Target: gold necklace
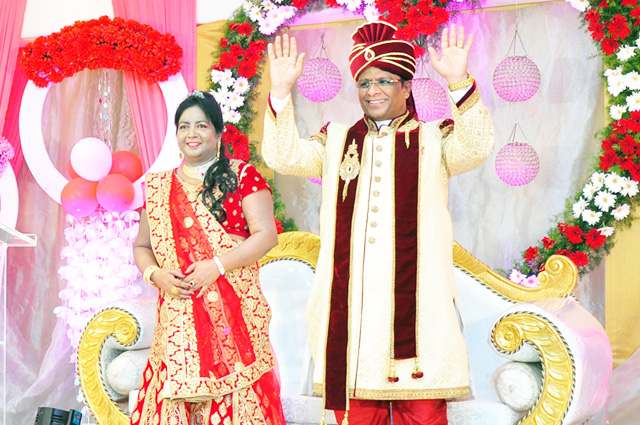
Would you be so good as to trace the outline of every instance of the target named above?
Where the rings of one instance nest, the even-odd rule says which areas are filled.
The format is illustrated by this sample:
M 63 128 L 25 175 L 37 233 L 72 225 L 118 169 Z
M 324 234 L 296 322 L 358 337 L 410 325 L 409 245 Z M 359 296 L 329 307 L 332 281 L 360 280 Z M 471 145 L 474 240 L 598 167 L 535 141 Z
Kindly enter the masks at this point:
M 189 165 L 185 163 L 182 168 L 183 173 L 188 177 L 202 181 L 204 180 L 205 175 L 207 171 L 214 163 L 218 161 L 218 157 L 214 157 L 206 162 L 202 164 L 194 166 Z

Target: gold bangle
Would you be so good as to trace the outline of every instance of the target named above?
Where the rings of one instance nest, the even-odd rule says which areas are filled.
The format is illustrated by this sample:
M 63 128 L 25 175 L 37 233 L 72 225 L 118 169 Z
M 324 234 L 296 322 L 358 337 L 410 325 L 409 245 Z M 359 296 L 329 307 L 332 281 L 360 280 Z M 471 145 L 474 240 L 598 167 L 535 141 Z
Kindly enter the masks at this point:
M 148 284 L 152 286 L 156 286 L 156 284 L 151 280 L 151 276 L 155 271 L 160 269 L 160 267 L 151 265 L 153 266 L 148 266 L 145 270 L 143 274 L 143 278 Z
M 470 86 L 474 83 L 474 79 L 471 73 L 467 71 L 467 78 L 464 80 L 460 82 L 452 84 L 449 84 L 448 87 L 450 91 L 454 91 L 463 88 Z

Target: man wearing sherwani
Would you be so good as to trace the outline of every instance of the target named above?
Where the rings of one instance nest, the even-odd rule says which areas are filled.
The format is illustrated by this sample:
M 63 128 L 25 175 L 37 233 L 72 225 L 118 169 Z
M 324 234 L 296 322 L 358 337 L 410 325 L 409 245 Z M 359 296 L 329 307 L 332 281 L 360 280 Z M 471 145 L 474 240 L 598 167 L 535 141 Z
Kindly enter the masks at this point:
M 465 397 L 469 392 L 468 361 L 457 307 L 452 255 L 452 227 L 448 208 L 448 178 L 477 167 L 490 155 L 494 144 L 492 121 L 466 65 L 473 39 L 472 35 L 465 41 L 464 28 L 443 30 L 440 54 L 429 48 L 433 68 L 449 82 L 453 120 L 418 122 L 410 85 L 417 65 L 412 44 L 394 38 L 396 27 L 382 21 L 363 24 L 354 33 L 349 66 L 357 87 L 364 117 L 352 126 L 330 123 L 307 141 L 298 136 L 290 93 L 302 71 L 304 54 L 298 55 L 295 39 L 285 35 L 268 46 L 271 74 L 270 105 L 266 114 L 262 155 L 269 166 L 282 174 L 322 178 L 322 204 L 320 214 L 320 252 L 313 286 L 307 308 L 308 335 L 314 362 L 314 391 L 324 397 L 326 409 L 334 409 L 341 424 L 388 425 L 392 414 L 394 424 L 447 424 L 446 399 Z

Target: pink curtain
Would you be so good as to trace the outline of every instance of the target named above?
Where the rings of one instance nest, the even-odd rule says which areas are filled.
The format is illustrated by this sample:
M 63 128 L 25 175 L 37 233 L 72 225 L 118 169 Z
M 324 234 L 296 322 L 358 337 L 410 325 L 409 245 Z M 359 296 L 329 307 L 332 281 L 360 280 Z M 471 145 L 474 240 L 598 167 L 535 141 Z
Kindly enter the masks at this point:
M 133 19 L 139 22 L 150 25 L 157 31 L 172 33 L 183 50 L 182 73 L 189 91 L 195 89 L 196 33 L 196 5 L 195 0 L 135 0 L 112 0 L 114 15 L 127 19 Z M 161 148 L 166 130 L 167 113 L 171 117 L 175 111 L 166 111 L 165 104 L 161 93 L 157 85 L 148 83 L 141 78 L 127 73 L 125 80 L 136 131 L 142 163 L 147 168 L 152 164 Z
M 14 150 L 15 154 L 11 164 L 17 176 L 23 161 L 23 157 L 19 133 L 19 114 L 22 97 L 26 84 L 28 80 L 22 71 L 19 66 L 15 66 L 15 70 L 13 73 L 13 81 L 8 99 L 4 123 L 1 134 L 8 139 Z M 20 57 L 23 49 L 20 49 L 17 56 Z
M 0 69 L 4 71 L 0 76 L 0 129 L 2 129 L 4 135 L 14 147 L 19 146 L 19 140 L 10 138 L 9 135 L 4 133 L 5 120 L 12 90 L 12 86 L 14 78 L 14 71 L 16 67 L 23 23 L 23 19 L 26 6 L 26 0 L 15 0 L 13 1 L 4 1 L 0 2 Z M 21 163 L 21 155 L 16 155 L 12 165 Z

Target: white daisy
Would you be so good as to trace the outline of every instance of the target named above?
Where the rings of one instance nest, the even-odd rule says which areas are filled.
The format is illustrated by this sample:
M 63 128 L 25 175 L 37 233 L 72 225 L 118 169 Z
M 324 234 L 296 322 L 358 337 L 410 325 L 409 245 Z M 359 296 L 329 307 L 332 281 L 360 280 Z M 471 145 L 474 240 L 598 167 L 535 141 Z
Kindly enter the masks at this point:
M 378 9 L 374 6 L 376 5 L 370 5 L 368 3 L 363 12 L 363 14 L 365 18 L 368 22 L 373 22 L 378 21 L 380 17 L 380 13 Z
M 608 212 L 615 204 L 616 196 L 606 191 L 600 191 L 596 196 L 594 200 L 595 205 L 603 212 Z
M 227 88 L 233 85 L 233 84 L 235 80 L 230 69 L 225 69 L 220 77 L 220 79 L 219 84 L 223 87 Z
M 607 89 L 609 93 L 613 96 L 617 96 L 625 90 L 626 88 L 624 77 L 620 75 L 615 75 L 607 78 L 607 85 L 608 83 Z
M 624 196 L 633 197 L 637 195 L 639 191 L 638 186 L 638 182 L 632 179 L 624 177 L 622 177 L 621 190 L 621 194 Z
M 228 103 L 229 107 L 235 110 L 244 105 L 245 100 L 243 96 L 239 94 L 234 91 L 235 92 L 230 92 L 228 96 Z
M 591 182 L 585 185 L 583 189 L 583 193 L 585 197 L 587 200 L 591 200 L 595 194 L 598 190 Z
M 614 232 L 614 228 L 612 227 L 603 227 L 599 229 L 598 229 L 602 235 L 606 237 L 610 237 Z
M 588 206 L 588 202 L 583 198 L 580 198 L 578 201 L 573 204 L 572 209 L 574 218 L 580 218 L 582 213 L 586 208 Z
M 634 90 L 640 90 L 640 74 L 636 71 L 631 71 L 623 76 L 624 82 L 624 83 L 629 89 Z
M 626 106 L 622 105 L 612 105 L 609 112 L 612 119 L 617 120 L 621 119 L 623 114 L 627 110 Z
M 626 102 L 629 111 L 631 112 L 640 110 L 640 92 L 636 91 L 634 91 L 631 95 L 627 97 Z
M 239 94 L 243 94 L 250 90 L 250 85 L 248 79 L 244 77 L 238 77 L 234 83 L 233 86 L 233 91 Z
M 216 92 L 212 94 L 217 102 L 218 103 L 222 106 L 227 105 L 228 97 L 230 92 L 229 91 L 226 87 L 220 87 Z
M 352 12 L 356 11 L 361 5 L 361 0 L 348 0 L 343 4 L 345 4 L 348 10 Z
M 240 120 L 241 118 L 241 114 L 238 112 L 234 110 L 230 110 L 232 111 L 229 111 L 226 121 L 233 124 L 237 124 Z
M 630 206 L 627 204 L 623 204 L 617 208 L 612 211 L 612 215 L 614 216 L 615 220 L 619 221 L 622 220 L 628 216 L 630 212 Z
M 581 12 L 585 12 L 588 9 L 590 5 L 588 0 L 569 0 L 570 5 Z
M 219 83 L 220 79 L 221 79 L 223 74 L 222 72 L 218 70 L 212 69 L 210 74 L 211 80 L 212 82 L 216 84 Z
M 603 186 L 605 181 L 605 177 L 606 177 L 605 173 L 602 173 L 594 172 L 591 177 L 591 181 L 596 189 L 596 190 L 600 190 Z
M 623 180 L 621 176 L 620 176 L 615 173 L 608 173 L 605 178 L 605 184 L 606 188 L 610 191 L 614 193 L 618 193 L 621 191 L 622 187 Z
M 626 61 L 635 55 L 635 52 L 636 46 L 621 46 L 616 54 L 617 58 L 621 61 Z
M 618 66 L 618 67 L 612 69 L 608 69 L 604 71 L 605 78 L 606 77 L 617 76 L 621 76 L 622 74 L 622 66 Z
M 595 225 L 600 219 L 602 215 L 602 212 L 597 212 L 589 209 L 585 209 L 585 211 L 583 211 L 582 218 L 584 221 L 591 225 Z
M 249 17 L 252 21 L 257 22 L 262 18 L 262 13 L 261 9 L 257 6 L 254 5 L 249 9 L 248 14 Z

